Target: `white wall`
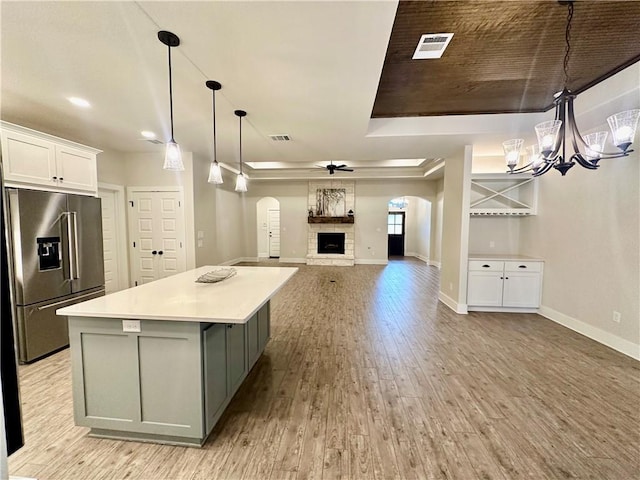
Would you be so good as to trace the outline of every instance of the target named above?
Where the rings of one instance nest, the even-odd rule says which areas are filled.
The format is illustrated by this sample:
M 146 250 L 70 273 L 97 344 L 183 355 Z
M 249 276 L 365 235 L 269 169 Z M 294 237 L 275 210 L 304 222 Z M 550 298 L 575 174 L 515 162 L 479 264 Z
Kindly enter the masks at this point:
M 355 232 L 356 239 L 355 252 L 356 262 L 387 263 L 387 216 L 389 200 L 395 197 L 409 195 L 431 200 L 435 200 L 435 182 L 422 180 L 355 180 Z M 256 204 L 260 198 L 269 196 L 277 199 L 280 204 L 281 234 L 281 261 L 304 261 L 307 253 L 307 224 L 308 181 L 254 181 L 245 197 L 246 204 L 247 250 L 247 256 L 258 256 Z
M 496 216 L 470 216 L 469 239 L 469 252 L 479 254 L 517 254 L 520 250 L 520 229 L 523 219 L 520 217 Z
M 257 222 L 257 254 L 258 258 L 269 258 L 269 210 L 279 210 L 279 201 L 272 197 L 265 197 L 258 200 L 256 207 Z
M 466 313 L 466 288 L 469 232 L 469 208 L 472 146 L 466 146 L 464 150 L 445 160 L 444 195 L 442 247 L 440 290 L 440 300 L 458 313 Z
M 444 179 L 439 179 L 435 185 L 436 194 L 435 198 L 435 202 L 432 202 L 432 214 L 431 243 L 431 247 L 430 264 L 440 267 L 441 265 L 442 244 L 443 228 L 444 202 Z
M 216 190 L 218 186 L 208 183 L 208 176 L 210 161 L 208 157 L 193 155 L 193 200 L 195 240 L 195 267 L 219 264 L 219 258 L 217 254 L 217 224 L 216 220 L 218 208 Z
M 626 158 L 603 161 L 598 171 L 589 171 L 576 165 L 564 178 L 554 170 L 540 177 L 538 215 L 522 219 L 522 230 L 520 238 L 521 253 L 543 258 L 545 266 L 541 313 L 572 328 L 628 354 L 640 358 L 640 159 L 638 152 Z M 613 310 L 621 312 L 621 323 L 612 322 Z
M 97 155 L 97 172 L 98 182 L 124 186 L 127 184 L 126 169 L 126 162 L 123 158 L 127 155 L 118 152 L 106 150 Z

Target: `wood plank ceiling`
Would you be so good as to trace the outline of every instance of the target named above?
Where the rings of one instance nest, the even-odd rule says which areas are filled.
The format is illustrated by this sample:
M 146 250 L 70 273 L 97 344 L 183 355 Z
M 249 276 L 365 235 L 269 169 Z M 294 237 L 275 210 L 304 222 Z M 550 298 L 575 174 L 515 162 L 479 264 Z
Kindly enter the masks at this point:
M 400 1 L 397 11 L 372 113 L 372 118 L 463 114 L 533 112 L 545 111 L 552 106 L 553 94 L 561 90 L 564 83 L 563 65 L 567 8 L 556 1 L 498 1 L 492 0 L 438 1 Z M 585 1 L 575 1 L 571 32 L 571 51 L 568 88 L 577 93 L 640 60 L 640 1 Z M 411 60 L 420 36 L 428 33 L 455 33 L 441 60 Z

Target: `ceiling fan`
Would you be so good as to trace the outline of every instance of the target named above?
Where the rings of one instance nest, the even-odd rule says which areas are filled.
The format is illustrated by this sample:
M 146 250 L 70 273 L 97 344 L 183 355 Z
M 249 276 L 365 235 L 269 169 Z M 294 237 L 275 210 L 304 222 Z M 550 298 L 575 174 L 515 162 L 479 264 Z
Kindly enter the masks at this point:
M 325 166 L 321 165 L 317 165 L 317 167 L 322 168 L 326 168 L 329 172 L 330 175 L 334 175 L 335 171 L 353 172 L 354 170 L 349 168 L 345 168 L 348 166 L 346 164 L 338 165 L 334 165 L 332 161 L 329 164 Z

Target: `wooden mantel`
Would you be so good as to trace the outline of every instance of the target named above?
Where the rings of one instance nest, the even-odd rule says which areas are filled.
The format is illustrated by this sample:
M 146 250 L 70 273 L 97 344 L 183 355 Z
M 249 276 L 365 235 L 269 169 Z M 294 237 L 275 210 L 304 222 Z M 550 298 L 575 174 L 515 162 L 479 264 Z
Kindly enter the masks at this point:
M 312 223 L 335 224 L 354 224 L 354 216 L 329 217 L 327 216 L 308 216 L 308 223 Z

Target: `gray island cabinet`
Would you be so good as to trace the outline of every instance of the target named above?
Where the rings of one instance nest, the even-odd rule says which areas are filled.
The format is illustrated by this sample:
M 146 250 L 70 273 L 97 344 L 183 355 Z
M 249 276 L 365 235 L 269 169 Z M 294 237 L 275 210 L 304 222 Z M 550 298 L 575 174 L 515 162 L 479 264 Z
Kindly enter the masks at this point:
M 238 274 L 220 283 L 210 284 L 195 283 L 195 278 L 217 267 L 203 267 L 59 310 L 58 315 L 68 315 L 72 368 L 75 424 L 90 427 L 91 436 L 194 446 L 202 445 L 247 375 L 262 353 L 270 337 L 270 299 L 295 272 L 297 268 L 235 267 Z

